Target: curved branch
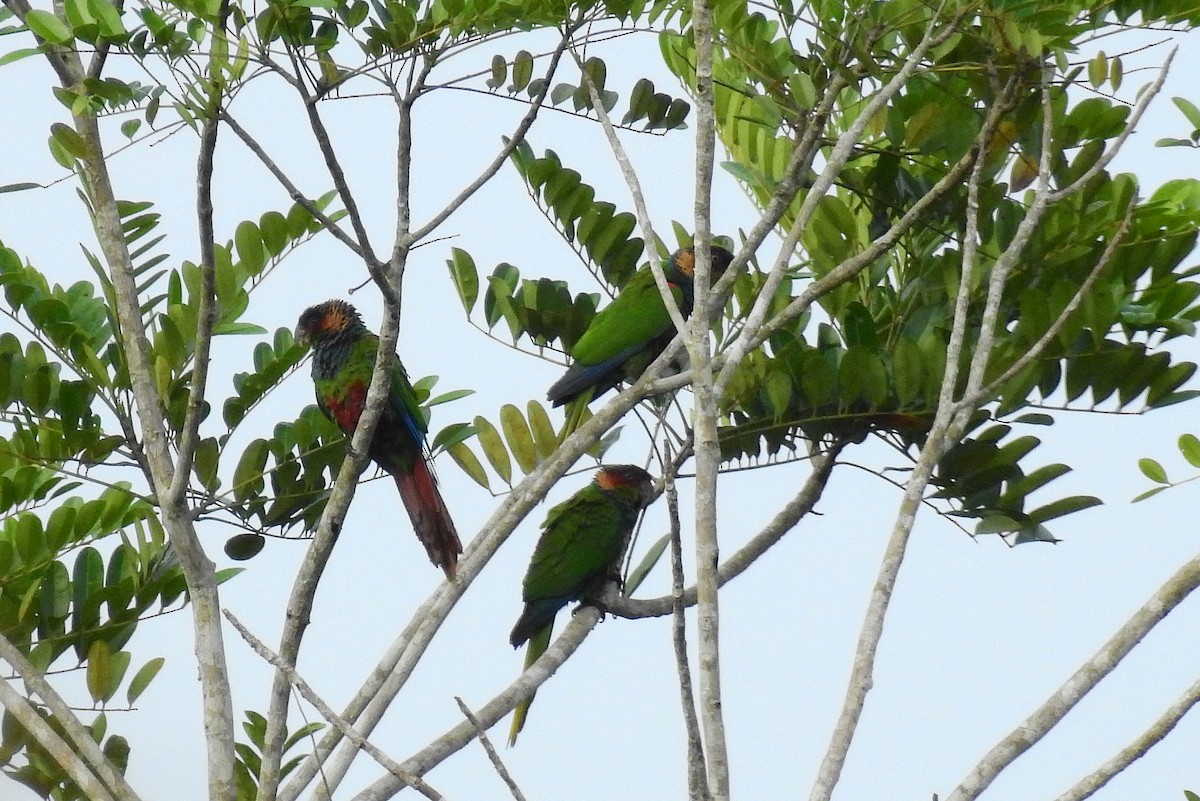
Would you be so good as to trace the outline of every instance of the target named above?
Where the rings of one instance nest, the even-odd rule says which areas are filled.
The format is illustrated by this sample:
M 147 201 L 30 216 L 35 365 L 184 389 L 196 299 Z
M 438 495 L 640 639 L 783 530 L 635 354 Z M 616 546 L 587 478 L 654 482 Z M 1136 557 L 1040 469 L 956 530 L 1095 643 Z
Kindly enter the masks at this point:
M 742 573 L 795 526 L 819 501 L 844 443 L 839 442 L 812 458 L 813 469 L 796 496 L 783 507 L 769 523 L 718 568 L 718 586 L 722 586 Z M 606 592 L 600 599 L 606 611 L 620 617 L 632 618 L 657 617 L 672 614 L 675 601 L 672 594 L 651 599 L 627 599 L 614 592 Z M 681 602 L 685 608 L 697 604 L 697 591 L 694 585 L 682 591 Z

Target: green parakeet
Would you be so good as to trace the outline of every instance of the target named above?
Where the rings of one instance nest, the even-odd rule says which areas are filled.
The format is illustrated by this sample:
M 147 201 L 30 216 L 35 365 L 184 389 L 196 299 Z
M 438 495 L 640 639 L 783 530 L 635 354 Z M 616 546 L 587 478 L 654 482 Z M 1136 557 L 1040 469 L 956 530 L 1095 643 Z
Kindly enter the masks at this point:
M 565 425 L 559 438 L 564 439 L 579 426 L 589 402 L 623 381 L 635 381 L 672 341 L 677 333 L 650 268 L 645 266 L 631 278 L 609 305 L 596 314 L 587 329 L 571 349 L 573 362 L 565 374 L 549 388 L 547 396 L 554 406 L 568 405 Z M 690 316 L 694 303 L 693 280 L 696 256 L 692 247 L 677 250 L 663 265 L 664 274 L 684 318 Z M 721 246 L 711 246 L 712 278 L 720 276 L 732 261 L 733 255 Z
M 523 583 L 524 609 L 509 637 L 515 648 L 528 641 L 525 668 L 531 666 L 548 647 L 555 617 L 559 610 L 572 601 L 586 601 L 601 590 L 608 580 L 618 578 L 619 565 L 639 515 L 653 498 L 652 478 L 645 470 L 632 464 L 600 467 L 591 483 L 549 511 Z M 509 741 L 512 746 L 523 727 L 533 696 L 514 709 Z

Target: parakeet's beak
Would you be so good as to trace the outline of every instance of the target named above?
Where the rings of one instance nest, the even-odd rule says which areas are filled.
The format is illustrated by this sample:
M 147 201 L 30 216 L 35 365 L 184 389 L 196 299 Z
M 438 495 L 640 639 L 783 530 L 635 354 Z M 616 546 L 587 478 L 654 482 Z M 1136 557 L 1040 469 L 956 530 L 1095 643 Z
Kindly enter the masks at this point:
M 301 325 L 297 325 L 297 326 L 293 333 L 294 341 L 298 344 L 306 347 L 310 345 L 310 341 L 307 329 Z

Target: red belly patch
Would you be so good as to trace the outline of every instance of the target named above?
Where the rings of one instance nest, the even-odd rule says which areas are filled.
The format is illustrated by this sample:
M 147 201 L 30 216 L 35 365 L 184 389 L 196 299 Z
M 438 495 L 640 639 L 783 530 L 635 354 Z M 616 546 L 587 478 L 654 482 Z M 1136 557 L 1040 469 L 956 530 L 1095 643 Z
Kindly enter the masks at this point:
M 343 392 L 333 397 L 327 399 L 326 404 L 332 417 L 339 427 L 347 434 L 352 434 L 356 427 L 364 407 L 368 388 L 360 383 L 353 383 Z

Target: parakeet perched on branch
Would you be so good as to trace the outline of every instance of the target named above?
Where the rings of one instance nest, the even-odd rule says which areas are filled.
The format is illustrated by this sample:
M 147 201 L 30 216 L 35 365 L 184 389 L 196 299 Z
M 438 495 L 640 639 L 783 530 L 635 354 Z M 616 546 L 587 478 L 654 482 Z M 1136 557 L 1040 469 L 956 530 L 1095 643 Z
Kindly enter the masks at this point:
M 631 278 L 609 305 L 596 314 L 587 329 L 571 349 L 573 362 L 565 374 L 549 388 L 547 396 L 554 406 L 568 404 L 566 420 L 560 439 L 564 439 L 579 426 L 589 402 L 623 381 L 635 381 L 672 341 L 677 333 L 650 268 L 645 266 Z M 663 271 L 684 319 L 690 315 L 694 304 L 693 282 L 695 255 L 693 248 L 687 247 L 677 251 L 663 263 Z M 727 269 L 733 258 L 729 251 L 719 246 L 711 246 L 713 280 Z
M 633 464 L 600 467 L 591 483 L 549 511 L 523 583 L 524 609 L 509 637 L 514 648 L 528 641 L 525 668 L 533 664 L 549 645 L 555 616 L 560 609 L 572 601 L 586 600 L 600 591 L 608 580 L 618 578 L 619 565 L 639 515 L 653 498 L 652 478 L 646 471 Z M 508 744 L 514 744 L 533 700 L 533 696 L 515 707 Z
M 439 491 L 426 444 L 427 427 L 412 386 L 398 357 L 392 356 L 390 389 L 367 453 L 371 459 L 393 477 L 417 535 L 433 564 L 442 568 L 449 579 L 453 580 L 462 547 L 453 522 Z M 307 308 L 300 317 L 295 334 L 296 341 L 312 345 L 312 373 L 318 406 L 349 437 L 353 435 L 363 411 L 378 351 L 379 338 L 366 328 L 354 307 L 341 300 L 332 300 Z

